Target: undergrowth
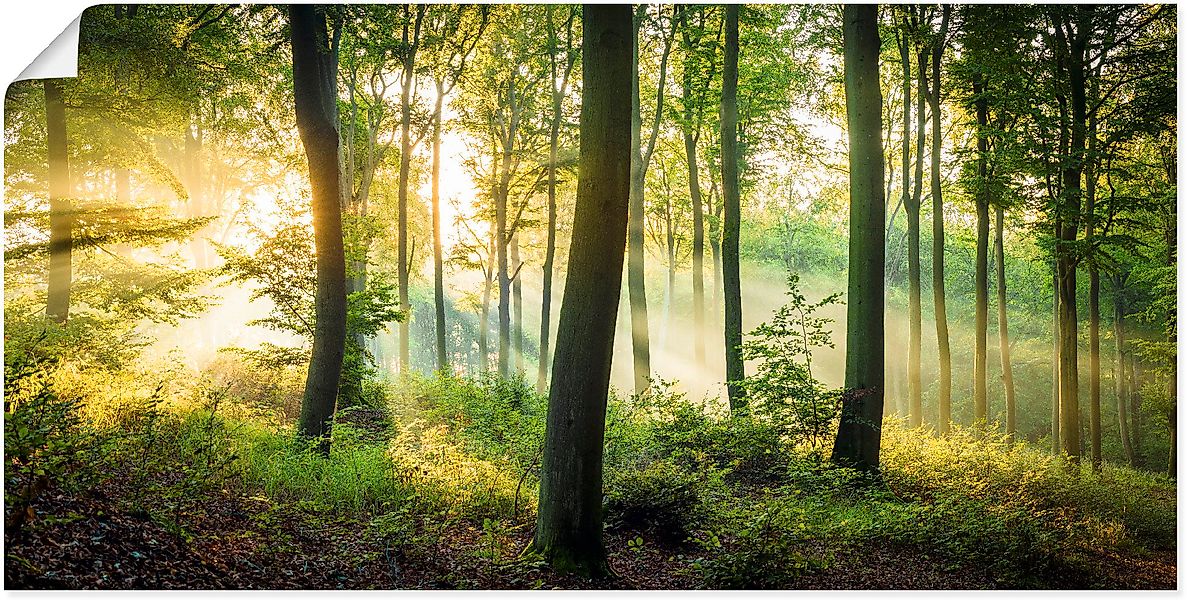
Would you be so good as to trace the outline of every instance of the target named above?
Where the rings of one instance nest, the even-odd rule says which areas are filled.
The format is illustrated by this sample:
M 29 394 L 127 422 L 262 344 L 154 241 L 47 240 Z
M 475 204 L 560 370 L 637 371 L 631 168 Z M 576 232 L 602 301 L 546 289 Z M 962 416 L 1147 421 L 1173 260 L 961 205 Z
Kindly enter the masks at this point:
M 1003 585 L 1041 585 L 1045 574 L 1090 563 L 1093 551 L 1170 551 L 1175 545 L 1175 487 L 1170 479 L 1109 464 L 1099 475 L 997 435 L 959 426 L 947 437 L 908 428 L 891 418 L 884 423 L 881 479 L 871 481 L 827 463 L 817 445 L 798 444 L 777 425 L 759 418 L 737 418 L 673 392 L 667 382 L 658 382 L 648 395 L 609 399 L 604 476 L 606 526 L 629 532 L 633 549 L 656 542 L 685 558 L 687 570 L 714 588 L 779 588 L 829 569 L 875 545 L 919 549 L 940 570 L 976 569 Z M 242 394 L 243 388 L 227 378 L 237 370 L 223 361 L 215 374 L 187 374 L 176 370 L 82 367 L 58 359 L 6 364 L 5 440 L 7 513 L 9 526 L 27 526 L 39 496 L 48 489 L 83 490 L 112 485 L 124 491 L 124 503 L 186 536 L 187 516 L 203 510 L 201 499 L 211 493 L 243 494 L 317 515 L 351 516 L 383 543 L 412 552 L 432 546 L 454 525 L 475 528 L 485 540 L 474 556 L 491 567 L 513 554 L 511 530 L 522 531 L 533 523 L 547 401 L 522 379 L 419 377 L 375 385 L 384 399 L 367 427 L 345 418 L 334 427 L 329 457 L 295 440 L 284 394 Z M 277 389 L 289 389 L 284 380 L 272 380 Z

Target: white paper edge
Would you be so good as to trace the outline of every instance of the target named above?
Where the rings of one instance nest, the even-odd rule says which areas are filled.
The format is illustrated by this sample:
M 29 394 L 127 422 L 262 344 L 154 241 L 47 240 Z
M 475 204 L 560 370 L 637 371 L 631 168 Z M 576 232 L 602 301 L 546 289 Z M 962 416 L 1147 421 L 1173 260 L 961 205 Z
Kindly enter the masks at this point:
M 78 49 L 81 15 L 78 15 L 13 81 L 52 78 L 72 78 L 77 76 Z

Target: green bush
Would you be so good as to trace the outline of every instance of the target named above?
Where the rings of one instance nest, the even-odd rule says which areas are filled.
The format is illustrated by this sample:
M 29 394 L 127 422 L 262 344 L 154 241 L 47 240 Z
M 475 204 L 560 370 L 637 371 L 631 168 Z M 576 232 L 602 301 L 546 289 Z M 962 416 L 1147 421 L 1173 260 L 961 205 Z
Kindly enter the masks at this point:
M 651 527 L 677 540 L 682 540 L 692 525 L 696 523 L 701 510 L 700 481 L 696 475 L 668 461 L 661 460 L 652 463 L 641 470 L 625 472 L 610 478 L 605 490 L 607 520 L 613 524 L 634 527 Z

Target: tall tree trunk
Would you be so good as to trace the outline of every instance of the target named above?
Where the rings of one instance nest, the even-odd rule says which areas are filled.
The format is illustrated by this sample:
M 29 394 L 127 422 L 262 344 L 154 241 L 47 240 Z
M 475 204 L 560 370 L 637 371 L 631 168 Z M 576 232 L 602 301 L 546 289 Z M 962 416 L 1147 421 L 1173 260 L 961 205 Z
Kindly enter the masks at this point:
M 49 265 L 46 314 L 48 318 L 60 324 L 66 324 L 69 314 L 72 279 L 73 214 L 68 156 L 65 108 L 61 89 L 55 79 L 45 79 L 43 83 L 47 128 L 48 182 L 50 217 Z
M 833 462 L 876 474 L 879 468 L 881 422 L 884 394 L 884 316 L 885 202 L 883 186 L 884 162 L 881 136 L 882 99 L 880 89 L 878 58 L 880 47 L 876 5 L 845 4 L 843 10 L 844 74 L 849 143 L 850 211 L 849 272 L 845 389 L 839 426 L 832 454 Z
M 907 212 L 908 260 L 908 288 L 909 336 L 907 376 L 909 426 L 920 427 L 923 421 L 922 408 L 921 356 L 922 322 L 921 307 L 920 220 L 922 168 L 924 144 L 924 94 L 921 90 L 916 99 L 916 127 L 917 137 L 914 182 L 914 191 L 912 195 L 910 171 L 911 96 L 910 37 L 904 29 L 900 47 L 900 56 L 903 62 L 902 79 L 904 93 L 903 116 L 903 180 L 901 200 Z M 921 79 L 925 71 L 923 63 L 927 56 L 921 53 L 919 68 Z
M 714 328 L 719 328 L 721 324 L 721 294 L 723 287 L 720 228 L 722 209 L 721 203 L 717 198 L 717 185 L 719 178 L 715 177 L 711 180 L 709 199 L 711 214 L 715 217 L 709 221 L 708 236 L 713 264 L 713 320 Z
M 646 17 L 647 4 L 637 6 L 633 23 L 631 99 L 631 134 L 632 142 L 628 237 L 627 279 L 631 316 L 634 382 L 636 394 L 648 390 L 651 375 L 648 314 L 645 278 L 645 239 L 644 235 L 645 205 L 645 179 L 651 157 L 656 143 L 663 110 L 667 63 L 671 45 L 672 36 L 665 36 L 663 51 L 659 68 L 655 113 L 646 145 L 642 141 L 641 101 L 639 88 L 638 57 L 639 48 L 638 37 Z
M 517 231 L 511 236 L 509 258 L 514 270 L 515 275 L 512 282 L 512 315 L 513 319 L 512 346 L 512 353 L 514 357 L 515 375 L 522 375 L 524 371 L 523 338 L 522 281 L 520 276 L 522 267 L 519 249 L 519 235 Z
M 484 282 L 481 312 L 479 325 L 479 336 L 480 370 L 483 374 L 490 370 L 489 357 L 489 345 L 488 341 L 491 298 L 495 275 L 495 238 L 493 230 L 492 232 L 487 254 L 487 265 L 484 273 L 485 277 Z
M 556 179 L 555 168 L 558 152 L 559 127 L 561 116 L 558 95 L 554 95 L 553 116 L 550 147 L 547 210 L 547 236 L 543 271 L 539 347 L 539 356 L 536 387 L 537 392 L 542 394 L 546 390 L 548 369 L 550 362 L 550 352 L 552 285 L 555 272 L 557 203 L 556 198 Z
M 944 255 L 944 213 L 940 174 L 940 161 L 942 150 L 940 99 L 941 87 L 941 66 L 952 5 L 942 5 L 943 16 L 938 37 L 932 48 L 931 81 L 928 97 L 931 110 L 932 139 L 931 160 L 931 188 L 934 208 L 932 217 L 933 241 L 932 259 L 933 267 L 933 292 L 937 335 L 939 370 L 938 409 L 938 430 L 942 435 L 948 432 L 951 421 L 951 357 L 946 306 Z
M 692 61 L 691 54 L 694 49 L 687 20 L 687 7 L 680 13 L 684 17 L 682 31 L 687 56 L 683 66 L 682 99 L 684 110 L 684 122 L 682 128 L 693 222 L 692 257 L 692 294 L 694 330 L 693 334 L 694 360 L 698 366 L 706 366 L 705 345 L 704 290 L 704 207 L 700 186 L 697 153 L 697 143 L 699 136 L 699 121 L 694 113 L 692 90 Z
M 977 126 L 977 187 L 975 196 L 976 214 L 975 289 L 975 332 L 973 397 L 974 403 L 974 423 L 980 427 L 988 420 L 987 391 L 988 387 L 987 373 L 988 263 L 989 214 L 988 150 L 988 104 L 984 96 L 985 90 L 983 82 L 974 81 L 973 89 Z
M 1143 421 L 1141 381 L 1143 371 L 1136 358 L 1132 353 L 1129 357 L 1130 403 L 1130 414 L 1132 421 L 1131 430 L 1133 440 L 1132 444 L 1136 460 L 1139 465 L 1144 465 L 1145 461 L 1143 449 L 1144 432 L 1142 425 Z
M 1113 275 L 1112 279 L 1114 292 L 1113 302 L 1114 306 L 1114 316 L 1113 323 L 1117 357 L 1116 364 L 1115 379 L 1119 432 L 1125 456 L 1127 461 L 1131 467 L 1136 468 L 1136 459 L 1133 446 L 1128 413 L 1129 391 L 1127 383 L 1128 375 L 1125 345 L 1126 341 L 1125 320 L 1126 306 L 1124 297 L 1123 280 L 1121 275 Z
M 340 380 L 346 336 L 346 274 L 341 221 L 341 173 L 337 111 L 337 34 L 331 42 L 323 8 L 312 5 L 293 5 L 289 7 L 291 27 L 295 115 L 300 136 L 307 156 L 312 194 L 312 211 L 316 256 L 316 284 L 314 341 L 297 429 L 303 437 L 320 440 L 319 449 L 328 454 L 330 424 Z
M 1014 442 L 1017 428 L 1016 413 L 1016 400 L 1012 369 L 1011 354 L 1008 327 L 1004 243 L 1004 211 L 1000 201 L 995 206 L 995 265 L 996 269 L 999 349 L 1006 406 L 1006 431 L 1009 441 Z
M 629 99 L 621 91 L 631 78 L 631 8 L 625 5 L 586 5 L 583 10 L 583 97 L 580 122 L 580 167 L 567 281 L 562 302 L 542 457 L 538 520 L 532 548 L 543 555 L 557 571 L 573 571 L 588 576 L 603 576 L 609 571 L 602 535 L 602 453 L 616 313 L 620 292 L 628 216 L 631 152 Z
M 724 216 L 722 244 L 725 362 L 726 381 L 731 412 L 744 412 L 746 407 L 745 390 L 740 384 L 745 377 L 744 364 L 740 346 L 742 342 L 742 310 L 740 288 L 739 241 L 741 220 L 737 138 L 737 92 L 739 37 L 739 5 L 725 5 L 725 44 L 721 110 L 721 136 L 722 185 Z
M 411 156 L 412 152 L 411 131 L 412 88 L 415 82 L 416 54 L 420 38 L 420 30 L 426 5 L 418 5 L 412 24 L 405 22 L 403 29 L 402 43 L 407 48 L 403 63 L 402 87 L 400 100 L 401 118 L 401 147 L 398 180 L 398 242 L 397 247 L 398 296 L 401 309 L 410 309 L 409 296 L 409 278 L 410 274 L 408 228 L 408 202 Z M 399 325 L 399 350 L 400 374 L 411 373 L 410 344 L 410 322 L 413 316 L 409 314 Z M 405 7 L 409 12 L 412 7 Z
M 1100 280 L 1095 256 L 1089 255 L 1088 260 L 1089 282 L 1089 299 L 1088 304 L 1089 320 L 1090 414 L 1090 441 L 1092 468 L 1099 473 L 1102 466 L 1101 421 L 1100 340 Z M 1095 205 L 1096 187 L 1094 161 L 1096 126 L 1096 118 L 1093 114 L 1089 119 L 1088 160 L 1085 166 L 1085 238 L 1089 244 L 1094 243 L 1095 231 Z
M 443 80 L 438 80 L 436 84 L 437 92 L 433 116 L 432 166 L 431 171 L 431 203 L 433 239 L 434 297 L 437 370 L 449 373 L 449 364 L 446 341 L 445 303 L 443 277 L 443 259 L 439 186 L 441 163 L 441 138 L 443 101 L 445 93 Z
M 539 345 L 539 357 L 536 388 L 538 393 L 543 393 L 547 385 L 547 378 L 550 361 L 552 287 L 555 270 L 556 239 L 557 227 L 556 172 L 559 149 L 559 132 L 563 117 L 562 103 L 568 87 L 569 78 L 575 61 L 569 51 L 572 46 L 566 46 L 566 61 L 559 85 L 555 83 L 557 79 L 557 67 L 555 59 L 555 52 L 551 53 L 553 82 L 552 98 L 552 116 L 550 130 L 547 200 L 547 234 L 545 256 L 543 268 L 541 315 Z M 566 38 L 568 43 L 573 39 L 571 35 Z
M 1060 409 L 1063 450 L 1073 463 L 1078 463 L 1081 454 L 1080 441 L 1078 369 L 1078 322 L 1076 292 L 1077 259 L 1074 248 L 1077 240 L 1081 211 L 1082 191 L 1081 182 L 1086 149 L 1086 100 L 1084 59 L 1087 48 L 1087 33 L 1083 18 L 1078 18 L 1079 25 L 1067 44 L 1069 51 L 1066 65 L 1069 84 L 1072 117 L 1069 157 L 1062 166 L 1063 185 L 1060 211 L 1062 215 L 1061 232 L 1057 253 L 1059 272 L 1060 312 Z M 1081 17 L 1093 8 L 1078 6 L 1072 9 Z M 1063 26 L 1056 26 L 1056 38 L 1063 38 Z
M 1058 267 L 1053 265 L 1052 286 L 1053 294 L 1052 306 L 1053 310 L 1052 329 L 1052 389 L 1051 412 L 1051 451 L 1053 455 L 1060 455 L 1062 447 L 1060 425 L 1060 387 L 1061 383 L 1060 370 L 1060 320 Z
M 510 376 L 511 362 L 511 282 L 509 270 L 508 243 L 509 239 L 507 219 L 508 207 L 508 187 L 501 182 L 495 196 L 496 207 L 495 250 L 498 287 L 498 374 L 504 378 Z M 506 176 L 500 176 L 501 181 L 509 181 L 511 155 L 509 145 L 503 156 L 502 167 Z

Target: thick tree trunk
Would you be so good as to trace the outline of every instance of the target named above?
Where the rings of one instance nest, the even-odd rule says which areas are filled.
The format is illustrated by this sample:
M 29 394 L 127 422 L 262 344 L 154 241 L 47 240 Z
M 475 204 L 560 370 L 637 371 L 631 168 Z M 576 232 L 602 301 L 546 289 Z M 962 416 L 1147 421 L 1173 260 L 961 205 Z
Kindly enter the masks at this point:
M 732 412 L 739 413 L 746 410 L 745 390 L 740 384 L 745 377 L 744 364 L 740 346 L 742 342 L 742 310 L 740 288 L 739 239 L 740 235 L 740 195 L 738 165 L 737 117 L 738 113 L 736 96 L 737 90 L 739 39 L 739 5 L 726 5 L 725 18 L 725 44 L 721 112 L 721 135 L 722 185 L 724 216 L 722 244 L 725 362 L 725 372 L 729 403 Z
M 1057 249 L 1057 262 L 1059 270 L 1060 314 L 1060 410 L 1063 450 L 1073 463 L 1078 463 L 1081 455 L 1080 440 L 1078 371 L 1078 328 L 1076 275 L 1077 261 L 1074 249 L 1081 217 L 1082 185 L 1081 181 L 1086 150 L 1086 122 L 1085 57 L 1087 33 L 1082 22 L 1068 43 L 1069 52 L 1067 67 L 1071 106 L 1071 119 L 1070 160 L 1063 161 L 1063 191 L 1060 210 L 1062 217 L 1059 245 Z M 1058 37 L 1062 37 L 1063 27 L 1056 27 Z M 1076 11 L 1093 10 L 1076 7 Z
M 988 264 L 989 213 L 988 182 L 988 104 L 983 95 L 985 91 L 983 82 L 975 81 L 973 85 L 977 123 L 977 187 L 975 196 L 976 220 L 975 278 L 975 332 L 973 397 L 974 403 L 974 423 L 978 426 L 984 425 L 988 418 L 987 393 L 988 387 L 987 372 Z
M 60 324 L 65 324 L 69 315 L 72 278 L 73 215 L 69 169 L 65 108 L 62 91 L 55 79 L 45 79 L 43 83 L 47 127 L 48 183 L 50 219 L 49 265 L 46 314 L 48 318 Z
M 933 274 L 933 292 L 937 335 L 939 370 L 938 409 L 938 430 L 942 435 L 948 432 L 951 421 L 951 356 L 946 306 L 944 255 L 944 215 L 940 173 L 940 161 L 942 146 L 940 101 L 941 81 L 941 66 L 951 9 L 951 5 L 942 5 L 943 15 L 940 31 L 932 50 L 932 79 L 928 96 L 931 109 L 932 140 L 931 159 L 931 188 L 933 199 L 933 248 L 932 252 Z
M 330 41 L 323 9 L 312 5 L 291 5 L 289 9 L 290 16 L 296 122 L 307 157 L 312 194 L 312 211 L 316 257 L 316 284 L 314 341 L 297 429 L 303 437 L 320 440 L 319 447 L 324 454 L 329 452 L 329 431 L 339 385 L 346 337 L 346 276 L 341 219 L 341 172 L 336 101 L 337 93 L 337 46 Z
M 439 186 L 441 163 L 441 139 L 444 81 L 437 80 L 437 94 L 433 116 L 432 164 L 431 173 L 431 214 L 433 234 L 434 301 L 437 371 L 450 372 L 446 341 L 445 305 L 443 277 L 443 259 Z
M 878 63 L 880 44 L 877 20 L 877 6 L 846 4 L 844 8 L 844 70 L 849 141 L 850 217 L 849 272 L 845 389 L 839 426 L 832 455 L 833 462 L 876 474 L 879 469 L 881 421 L 884 393 L 884 316 L 885 202 L 883 186 L 884 164 L 881 135 L 882 98 L 879 86 Z
M 587 576 L 602 576 L 610 572 L 602 539 L 602 458 L 606 405 L 627 228 L 631 154 L 629 98 L 620 92 L 631 78 L 631 8 L 625 5 L 586 5 L 583 10 L 583 73 L 579 177 L 568 274 L 562 303 L 542 458 L 538 518 L 532 549 L 542 554 L 556 570 L 577 572 Z
M 1009 440 L 1014 442 L 1017 428 L 1015 388 L 1013 378 L 1010 344 L 1008 329 L 1005 260 L 1004 247 L 1004 211 L 999 201 L 995 206 L 995 260 L 997 287 L 997 301 L 999 349 L 1006 406 L 1006 432 Z

